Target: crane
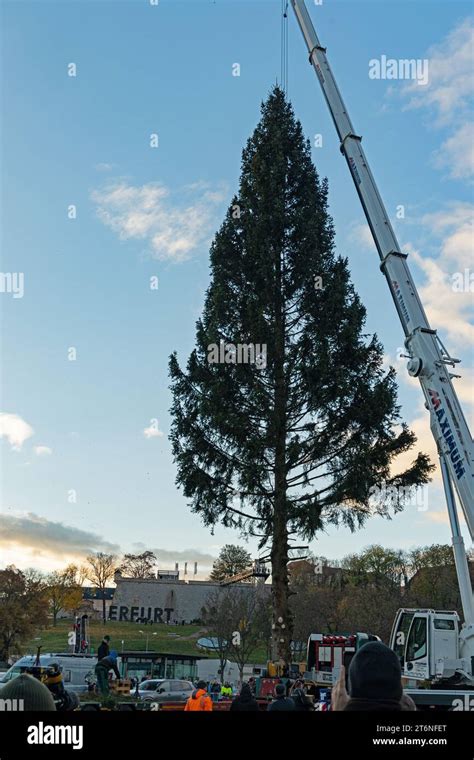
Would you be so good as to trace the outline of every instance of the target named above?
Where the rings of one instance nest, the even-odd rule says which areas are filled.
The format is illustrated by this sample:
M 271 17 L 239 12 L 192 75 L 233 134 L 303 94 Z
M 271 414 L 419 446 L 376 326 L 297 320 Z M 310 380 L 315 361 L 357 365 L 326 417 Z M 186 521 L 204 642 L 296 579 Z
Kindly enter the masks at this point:
M 315 70 L 340 140 L 340 149 L 346 160 L 380 258 L 380 269 L 385 277 L 404 332 L 408 373 L 419 380 L 430 416 L 430 425 L 437 447 L 450 524 L 454 557 L 464 617 L 464 626 L 460 629 L 456 613 L 438 613 L 433 610 L 399 610 L 392 633 L 393 647 L 398 646 L 406 674 L 420 680 L 429 677 L 437 679 L 458 678 L 474 686 L 474 604 L 469 569 L 456 506 L 456 492 L 470 535 L 474 541 L 474 447 L 473 440 L 452 382 L 454 375 L 450 370 L 461 360 L 453 358 L 429 323 L 408 265 L 408 255 L 401 250 L 361 144 L 362 137 L 356 133 L 330 67 L 325 48 L 320 43 L 304 0 L 290 0 L 308 50 L 310 63 Z M 423 629 L 425 634 L 425 648 L 413 646 L 423 638 Z
M 271 552 L 254 560 L 251 566 L 240 572 L 219 582 L 221 586 L 226 586 L 246 581 L 250 581 L 252 578 L 261 579 L 265 582 L 270 575 L 270 571 L 268 565 L 271 561 Z M 288 562 L 306 559 L 308 555 L 299 553 L 297 556 L 289 556 Z M 289 548 L 289 553 L 301 550 L 307 550 L 309 546 L 293 546 Z

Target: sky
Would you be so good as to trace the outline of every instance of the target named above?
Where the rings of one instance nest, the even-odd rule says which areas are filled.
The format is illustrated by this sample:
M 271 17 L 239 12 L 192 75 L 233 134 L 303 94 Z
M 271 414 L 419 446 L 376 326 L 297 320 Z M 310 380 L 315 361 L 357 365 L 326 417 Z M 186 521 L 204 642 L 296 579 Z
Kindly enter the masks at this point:
M 93 551 L 130 552 L 155 549 L 161 569 L 196 561 L 202 578 L 225 543 L 242 543 L 256 557 L 257 545 L 218 525 L 212 534 L 189 509 L 177 485 L 169 440 L 171 399 L 166 365 L 174 349 L 183 363 L 193 348 L 195 326 L 209 281 L 209 245 L 238 186 L 241 150 L 259 121 L 260 105 L 280 76 L 281 0 L 132 0 L 1 1 L 2 20 L 1 157 L 1 269 L 13 279 L 2 279 L 1 414 L 0 564 L 54 570 Z M 453 355 L 462 360 L 456 387 L 472 430 L 474 413 L 472 206 L 474 151 L 472 127 L 472 4 L 465 2 L 307 0 L 307 5 L 372 168 L 430 320 Z M 288 96 L 310 142 L 319 174 L 327 177 L 338 253 L 348 256 L 353 283 L 367 309 L 367 332 L 379 334 L 388 364 L 396 366 L 402 415 L 418 436 L 417 448 L 436 457 L 420 386 L 407 376 L 401 353 L 402 331 L 326 105 L 291 8 L 288 12 L 289 54 Z M 337 559 L 375 543 L 394 548 L 449 542 L 449 527 L 438 468 L 432 483 L 390 522 L 375 516 L 361 532 L 331 528 L 310 544 L 314 554 Z M 428 61 L 428 80 L 372 78 L 369 73 L 382 58 Z

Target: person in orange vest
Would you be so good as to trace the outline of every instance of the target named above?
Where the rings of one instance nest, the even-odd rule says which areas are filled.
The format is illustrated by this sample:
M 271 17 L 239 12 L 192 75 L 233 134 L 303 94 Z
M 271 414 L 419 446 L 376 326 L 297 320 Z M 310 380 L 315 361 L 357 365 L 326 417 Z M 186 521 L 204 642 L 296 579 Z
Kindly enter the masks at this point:
M 212 711 L 212 700 L 207 691 L 207 684 L 201 680 L 197 684 L 195 690 L 187 701 L 184 710 L 187 711 Z

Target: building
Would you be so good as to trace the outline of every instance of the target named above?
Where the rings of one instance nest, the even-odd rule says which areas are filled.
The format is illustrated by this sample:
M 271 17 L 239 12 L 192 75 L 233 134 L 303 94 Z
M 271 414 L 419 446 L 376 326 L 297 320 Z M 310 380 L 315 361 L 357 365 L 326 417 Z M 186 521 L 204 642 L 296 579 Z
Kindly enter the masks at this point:
M 118 571 L 115 575 L 116 588 L 108 614 L 110 620 L 128 622 L 144 622 L 177 624 L 188 623 L 201 619 L 202 611 L 210 593 L 222 588 L 219 583 L 207 581 L 187 581 L 179 579 L 179 575 L 160 573 L 157 578 L 141 579 L 125 577 Z M 231 587 L 250 593 L 256 588 L 253 584 L 246 583 L 236 584 Z M 269 590 L 270 586 L 263 586 L 265 590 Z

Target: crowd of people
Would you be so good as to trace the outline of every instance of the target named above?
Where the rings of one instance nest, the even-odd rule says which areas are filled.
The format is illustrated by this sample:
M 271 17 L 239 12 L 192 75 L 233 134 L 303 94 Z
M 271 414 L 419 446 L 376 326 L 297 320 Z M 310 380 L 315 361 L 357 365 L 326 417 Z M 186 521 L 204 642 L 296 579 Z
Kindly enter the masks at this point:
M 347 675 L 345 668 L 341 667 L 339 678 L 333 689 L 328 703 L 315 701 L 311 688 L 302 681 L 291 682 L 282 680 L 275 685 L 272 699 L 268 702 L 267 711 L 295 711 L 304 712 L 327 708 L 333 711 L 415 711 L 416 706 L 412 699 L 403 692 L 400 661 L 394 652 L 381 642 L 371 642 L 364 645 L 353 657 Z M 230 684 L 226 683 L 222 687 L 216 680 L 209 684 L 199 680 L 193 693 L 186 703 L 185 711 L 212 711 L 214 702 L 223 699 L 232 699 L 230 711 L 257 711 L 261 709 L 255 695 L 255 680 L 251 678 L 248 683 L 244 682 L 238 694 L 233 698 Z
M 416 706 L 409 696 L 403 693 L 400 662 L 395 653 L 381 642 L 369 642 L 359 649 L 351 661 L 347 675 L 344 667 L 341 668 L 339 678 L 332 691 L 328 708 L 333 711 L 416 711 Z M 220 684 L 216 679 L 210 683 L 200 680 L 185 705 L 185 711 L 212 711 L 216 702 L 230 701 L 230 711 L 258 712 L 261 708 L 256 696 L 256 682 L 253 678 L 243 684 L 235 696 L 230 683 Z M 22 699 L 25 711 L 56 710 L 55 702 L 47 687 L 31 675 L 23 674 L 11 680 L 1 691 L 2 699 Z M 269 712 L 284 711 L 312 711 L 318 708 L 318 703 L 306 684 L 302 681 L 293 682 L 281 680 L 274 686 L 272 698 L 266 708 Z M 104 640 L 100 658 L 96 666 L 96 673 L 100 690 L 104 693 L 108 693 L 108 676 L 110 669 L 120 678 L 117 667 L 117 653 L 108 649 L 109 642 Z

